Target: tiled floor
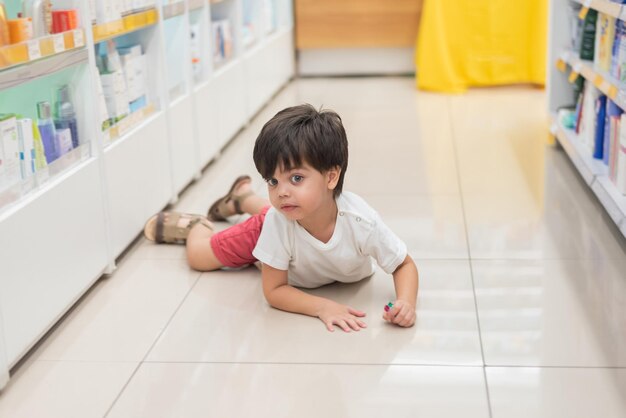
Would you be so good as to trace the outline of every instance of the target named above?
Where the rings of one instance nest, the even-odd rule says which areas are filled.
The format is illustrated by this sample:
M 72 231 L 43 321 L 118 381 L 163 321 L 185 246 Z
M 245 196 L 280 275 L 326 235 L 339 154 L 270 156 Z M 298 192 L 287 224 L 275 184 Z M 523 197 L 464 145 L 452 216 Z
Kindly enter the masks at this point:
M 421 275 L 417 325 L 409 330 L 390 326 L 381 320 L 382 307 L 393 295 L 393 281 L 384 272 L 355 285 L 333 285 L 312 291 L 367 311 L 368 328 L 358 333 L 328 332 L 319 320 L 270 309 L 262 296 L 259 273 L 255 268 L 199 274 L 186 267 L 183 246 L 157 246 L 142 240 L 124 256 L 114 275 L 101 281 L 17 371 L 0 398 L 0 417 L 184 417 L 479 417 L 614 418 L 626 416 L 626 242 L 581 181 L 562 151 L 548 145 L 544 91 L 522 87 L 476 90 L 457 97 L 415 92 L 412 78 L 301 79 L 285 88 L 181 198 L 177 209 L 202 213 L 238 173 L 255 173 L 251 155 L 254 139 L 263 123 L 282 107 L 303 102 L 326 106 L 341 113 L 348 133 L 351 156 L 345 188 L 363 195 L 407 244 Z M 257 175 L 254 187 L 261 192 L 264 187 Z

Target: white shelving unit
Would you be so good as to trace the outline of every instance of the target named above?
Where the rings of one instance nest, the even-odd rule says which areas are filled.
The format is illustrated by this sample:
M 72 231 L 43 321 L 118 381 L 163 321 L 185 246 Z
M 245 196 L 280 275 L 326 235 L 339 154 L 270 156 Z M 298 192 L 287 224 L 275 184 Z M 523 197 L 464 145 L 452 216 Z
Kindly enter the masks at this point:
M 179 194 L 202 170 L 249 120 L 294 74 L 293 18 L 291 0 L 246 1 L 242 0 L 192 0 L 178 1 L 156 0 L 152 7 L 141 9 L 110 22 L 94 24 L 63 35 L 67 51 L 49 53 L 51 39 L 41 39 L 41 58 L 24 59 L 25 46 L 12 47 L 11 56 L 21 59 L 6 65 L 0 59 L 0 113 L 19 113 L 36 119 L 35 103 L 51 97 L 60 84 L 69 84 L 76 112 L 81 142 L 79 147 L 59 158 L 29 180 L 0 193 L 0 389 L 6 384 L 9 370 L 103 274 L 114 270 L 116 259 L 140 233 L 147 218 L 178 198 Z M 97 64 L 100 44 L 113 40 L 117 48 L 140 45 L 147 64 L 147 105 L 103 128 Z M 232 52 L 226 61 L 214 63 L 215 43 L 213 33 L 213 21 L 227 18 L 231 28 Z M 246 46 L 242 41 L 244 18 L 252 4 L 254 22 L 270 22 L 266 15 L 257 17 L 259 10 L 273 13 L 270 27 L 259 27 L 254 42 Z M 78 8 L 83 23 L 90 21 L 89 0 L 58 0 L 66 8 Z
M 579 74 L 626 111 L 626 86 L 595 66 L 593 62 L 581 60 L 578 55 L 570 51 L 570 29 L 568 9 L 570 0 L 551 0 L 550 5 L 548 79 L 547 87 L 549 112 L 552 116 L 552 132 L 562 146 L 585 181 L 597 197 L 624 236 L 626 236 L 626 197 L 619 192 L 609 178 L 607 166 L 600 161 L 593 158 L 588 149 L 583 146 L 581 141 L 574 132 L 561 126 L 556 117 L 556 113 L 560 107 L 573 105 L 575 100 L 572 86 L 568 81 L 568 74 L 570 70 Z M 621 19 L 626 19 L 626 6 L 605 0 L 576 0 L 584 7 L 588 7 Z M 564 72 L 557 69 L 556 64 L 559 59 L 567 64 L 569 71 Z

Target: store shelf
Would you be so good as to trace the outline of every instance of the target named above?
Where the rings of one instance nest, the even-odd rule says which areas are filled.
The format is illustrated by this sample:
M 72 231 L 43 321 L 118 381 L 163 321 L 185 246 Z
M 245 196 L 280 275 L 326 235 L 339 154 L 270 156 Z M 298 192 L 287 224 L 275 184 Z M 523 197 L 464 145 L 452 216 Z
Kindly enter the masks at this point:
M 106 193 L 110 210 L 110 220 L 111 248 L 113 257 L 117 258 L 137 236 L 148 218 L 163 208 L 172 197 L 172 181 L 166 111 L 157 111 L 140 125 L 135 127 L 116 142 L 104 150 L 104 161 L 106 176 Z
M 606 174 L 602 176 L 597 176 L 596 179 L 592 185 L 592 189 L 603 205 L 611 217 L 618 226 L 626 219 L 626 197 L 619 192 Z
M 621 108 L 626 110 L 626 85 L 619 82 L 609 74 L 595 67 L 594 63 L 591 61 L 580 60 L 575 52 L 569 51 L 564 51 L 560 56 L 561 59 L 571 66 L 572 70 L 581 75 L 592 83 L 601 91 L 617 104 Z
M 613 2 L 606 0 L 572 0 L 584 6 L 623 20 L 626 20 L 626 9 L 623 5 Z
M 185 12 L 185 6 L 184 1 L 180 1 L 175 3 L 171 3 L 163 6 L 163 18 L 168 19 L 177 16 L 183 15 Z
M 1 221 L 33 200 L 37 199 L 40 195 L 64 180 L 68 176 L 70 176 L 91 158 L 91 153 L 90 144 L 88 143 L 80 146 L 71 151 L 49 164 L 44 168 L 36 172 L 32 177 L 4 190 L 0 194 L 0 221 Z
M 144 125 L 148 123 L 151 118 L 156 112 L 155 106 L 151 104 L 134 112 L 117 122 L 116 124 L 104 131 L 104 142 L 105 146 L 118 142 L 126 136 L 132 134 L 132 131 L 139 129 Z
M 0 72 L 0 89 L 5 89 L 17 86 L 31 81 L 37 78 L 42 77 L 78 64 L 86 63 L 88 60 L 88 51 L 84 48 L 80 49 L 74 49 L 66 52 L 55 54 L 47 58 L 30 62 L 30 64 L 12 68 Z
M 238 65 L 241 61 L 241 58 L 234 57 L 225 61 L 215 64 L 214 65 L 214 71 L 213 78 L 217 78 L 229 71 L 234 67 Z
M 156 24 L 158 21 L 158 14 L 157 10 L 153 8 L 141 12 L 128 15 L 118 20 L 101 24 L 94 25 L 92 29 L 93 33 L 94 43 L 98 43 L 110 39 L 137 31 Z
M 85 39 L 83 29 L 74 30 L 39 38 L 21 43 L 0 47 L 0 77 L 2 77 L 2 73 L 12 67 L 38 61 L 43 58 L 49 59 L 57 56 L 67 51 L 84 47 L 85 43 Z
M 599 160 L 593 158 L 590 153 L 581 142 L 573 130 L 569 130 L 559 125 L 555 127 L 555 133 L 556 137 L 585 181 L 590 187 L 611 218 L 626 236 L 626 228 L 623 227 L 626 220 L 626 196 L 622 195 L 608 177 L 608 168 Z
M 255 40 L 244 53 L 244 58 L 248 57 L 254 54 L 265 47 L 286 34 L 291 32 L 291 28 L 284 28 L 279 30 L 275 30 L 269 33 L 264 37 L 260 41 L 255 39 Z
M 593 158 L 589 151 L 581 142 L 574 131 L 558 126 L 556 136 L 573 163 L 576 167 L 587 184 L 591 185 L 597 176 L 607 175 L 607 168 L 601 161 Z
M 4 322 L 4 337 L 9 368 L 36 343 L 92 284 L 102 273 L 107 264 L 106 237 L 106 222 L 103 212 L 103 196 L 98 185 L 101 179 L 98 161 L 90 159 L 75 166 L 64 175 L 51 181 L 47 185 L 20 204 L 18 209 L 3 217 L 0 223 L 0 236 L 13 238 L 9 240 L 0 240 L 0 252 L 2 256 L 2 273 L 0 277 L 0 301 Z M 70 195 L 78 200 L 70 200 Z
M 257 7 L 256 0 L 178 0 L 172 4 L 161 3 L 111 22 L 0 48 L 0 91 L 2 112 L 20 114 L 36 120 L 38 102 L 47 101 L 56 109 L 59 86 L 68 85 L 79 131 L 80 145 L 22 182 L 16 176 L 11 186 L 0 191 L 0 237 L 17 237 L 13 240 L 0 240 L 2 271 L 0 275 L 0 311 L 4 315 L 0 327 L 0 358 L 0 390 L 5 383 L 7 372 L 85 293 L 102 274 L 114 271 L 116 260 L 138 236 L 148 218 L 176 199 L 178 195 L 243 127 L 250 122 L 251 118 L 294 74 L 293 30 L 263 33 L 249 49 L 242 48 L 241 18 L 247 4 Z M 142 89 L 149 104 L 101 132 L 101 121 L 119 113 L 107 108 L 112 93 L 121 92 L 123 86 L 98 83 L 98 69 L 102 69 L 104 45 L 98 43 L 113 39 L 118 49 L 140 45 L 146 72 L 128 65 L 133 60 L 122 59 L 127 87 L 144 75 Z M 212 30 L 212 20 L 229 20 L 229 58 L 216 64 L 210 48 L 215 42 Z M 292 16 L 292 0 L 272 0 L 278 16 Z M 194 58 L 201 63 L 201 71 L 191 65 Z M 192 24 L 197 40 L 194 44 L 190 35 Z M 33 247 L 32 234 L 40 238 Z M 81 10 L 86 9 L 88 2 L 81 3 Z
M 192 11 L 200 9 L 204 7 L 204 5 L 208 2 L 205 0 L 188 0 L 188 7 L 190 11 Z

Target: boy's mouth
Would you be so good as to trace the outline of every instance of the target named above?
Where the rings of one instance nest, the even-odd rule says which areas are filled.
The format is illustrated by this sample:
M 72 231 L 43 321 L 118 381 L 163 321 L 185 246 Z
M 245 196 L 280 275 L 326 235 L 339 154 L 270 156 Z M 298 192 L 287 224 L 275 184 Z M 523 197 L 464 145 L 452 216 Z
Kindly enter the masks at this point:
M 294 210 L 298 207 L 296 205 L 292 205 L 286 204 L 285 205 L 281 205 L 280 208 L 282 211 L 289 212 Z

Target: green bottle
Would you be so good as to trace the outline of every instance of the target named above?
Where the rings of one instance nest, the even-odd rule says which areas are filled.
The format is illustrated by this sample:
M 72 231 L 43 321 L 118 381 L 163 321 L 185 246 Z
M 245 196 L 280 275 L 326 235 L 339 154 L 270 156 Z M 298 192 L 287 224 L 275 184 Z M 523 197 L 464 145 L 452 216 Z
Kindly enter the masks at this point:
M 591 9 L 589 9 L 585 17 L 582 30 L 582 39 L 580 53 L 580 59 L 594 61 L 595 45 L 596 28 L 596 24 L 598 17 L 598 11 Z

